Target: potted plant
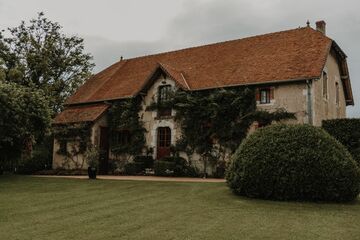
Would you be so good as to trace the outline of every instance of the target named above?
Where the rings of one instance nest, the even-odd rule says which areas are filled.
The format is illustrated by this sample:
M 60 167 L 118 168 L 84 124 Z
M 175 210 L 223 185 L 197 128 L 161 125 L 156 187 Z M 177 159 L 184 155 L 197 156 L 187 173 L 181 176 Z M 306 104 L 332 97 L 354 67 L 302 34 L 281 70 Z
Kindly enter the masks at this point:
M 89 179 L 96 179 L 96 175 L 99 163 L 99 152 L 98 148 L 94 146 L 90 146 L 87 150 L 85 154 L 85 156 L 88 166 L 88 173 Z

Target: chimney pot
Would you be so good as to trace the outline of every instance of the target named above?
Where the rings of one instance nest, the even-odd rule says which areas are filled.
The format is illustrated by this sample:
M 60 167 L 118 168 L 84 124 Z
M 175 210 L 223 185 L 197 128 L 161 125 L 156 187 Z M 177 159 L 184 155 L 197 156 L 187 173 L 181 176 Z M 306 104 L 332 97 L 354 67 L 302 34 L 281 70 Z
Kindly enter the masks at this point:
M 316 30 L 324 34 L 325 36 L 326 34 L 326 22 L 322 20 L 321 21 L 317 21 L 316 24 Z

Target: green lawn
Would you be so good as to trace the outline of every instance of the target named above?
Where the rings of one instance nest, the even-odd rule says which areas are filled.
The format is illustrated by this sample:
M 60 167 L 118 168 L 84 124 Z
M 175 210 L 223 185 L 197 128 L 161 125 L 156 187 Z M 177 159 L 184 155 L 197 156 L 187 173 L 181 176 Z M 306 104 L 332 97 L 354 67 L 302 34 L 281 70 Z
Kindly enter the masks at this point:
M 310 239 L 360 239 L 360 201 L 350 204 L 323 204 L 263 201 L 243 198 L 233 195 L 223 183 L 189 183 L 128 181 L 60 179 L 40 178 L 25 176 L 0 176 L 0 239 L 34 239 L 38 240 L 43 239 L 51 240 L 62 239 L 150 239 L 154 240 L 167 239 Z

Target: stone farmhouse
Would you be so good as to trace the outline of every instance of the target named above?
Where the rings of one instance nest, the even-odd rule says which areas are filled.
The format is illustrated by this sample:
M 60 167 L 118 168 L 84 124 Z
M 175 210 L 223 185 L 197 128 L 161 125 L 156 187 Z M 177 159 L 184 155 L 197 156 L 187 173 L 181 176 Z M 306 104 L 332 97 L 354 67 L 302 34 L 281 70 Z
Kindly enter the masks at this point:
M 337 43 L 326 35 L 325 30 L 326 25 L 324 21 L 318 21 L 315 30 L 310 26 L 245 38 L 179 50 L 129 59 L 123 59 L 91 77 L 66 102 L 65 109 L 55 118 L 53 123 L 62 125 L 86 122 L 91 123 L 91 142 L 107 153 L 100 163 L 105 169 L 112 154 L 109 150 L 107 115 L 107 111 L 114 102 L 138 96 L 142 98 L 142 110 L 138 113 L 146 129 L 146 146 L 153 148 L 153 159 L 159 159 L 169 154 L 171 145 L 175 143 L 181 133 L 181 128 L 173 121 L 174 111 L 146 111 L 146 106 L 156 99 L 160 100 L 165 96 L 167 91 L 180 88 L 186 91 L 197 91 L 209 89 L 243 86 L 251 86 L 256 87 L 256 95 L 257 107 L 263 109 L 271 111 L 281 108 L 296 114 L 297 122 L 320 126 L 323 119 L 346 118 L 346 106 L 354 104 L 346 56 Z M 55 138 L 53 156 L 53 168 L 61 167 L 64 156 L 58 154 L 59 149 L 69 145 L 62 146 Z M 119 129 L 118 134 L 120 141 L 125 141 L 132 136 L 124 129 Z

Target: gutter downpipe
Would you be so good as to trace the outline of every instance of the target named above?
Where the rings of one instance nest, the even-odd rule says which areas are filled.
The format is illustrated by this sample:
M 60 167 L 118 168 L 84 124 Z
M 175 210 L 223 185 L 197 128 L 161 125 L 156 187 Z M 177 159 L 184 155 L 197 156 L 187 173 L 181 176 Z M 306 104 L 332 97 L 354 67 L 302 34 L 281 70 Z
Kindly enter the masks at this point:
M 306 80 L 307 88 L 307 110 L 308 120 L 308 124 L 313 125 L 313 109 L 312 96 L 311 92 L 312 80 Z

